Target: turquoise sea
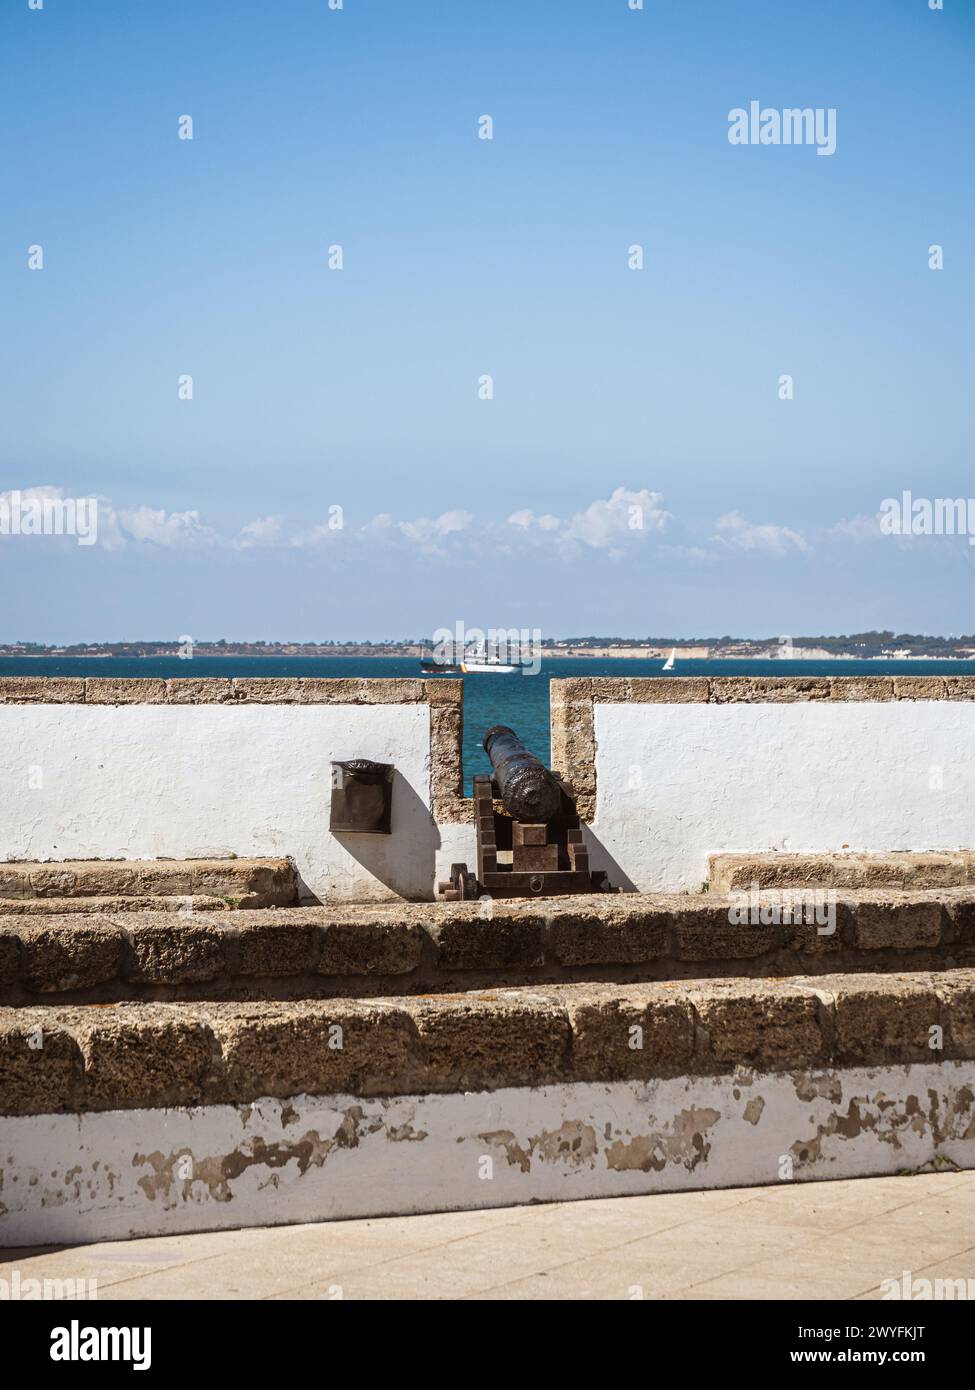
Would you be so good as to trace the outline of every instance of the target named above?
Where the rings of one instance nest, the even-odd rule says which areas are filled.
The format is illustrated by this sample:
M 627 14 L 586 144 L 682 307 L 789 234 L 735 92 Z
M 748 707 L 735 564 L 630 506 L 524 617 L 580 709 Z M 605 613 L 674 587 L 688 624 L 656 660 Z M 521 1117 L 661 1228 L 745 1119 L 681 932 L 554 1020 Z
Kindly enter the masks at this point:
M 543 662 L 537 675 L 471 675 L 463 677 L 465 722 L 464 759 L 466 777 L 491 769 L 479 742 L 487 728 L 498 723 L 510 725 L 542 760 L 549 760 L 549 680 L 569 676 L 663 676 L 662 660 L 554 658 Z M 183 660 L 173 657 L 127 658 L 0 657 L 0 675 L 127 677 L 289 677 L 417 677 L 421 674 L 418 658 L 264 657 L 229 656 Z M 871 661 L 677 660 L 671 674 L 689 676 L 890 675 L 975 675 L 975 661 L 939 660 Z

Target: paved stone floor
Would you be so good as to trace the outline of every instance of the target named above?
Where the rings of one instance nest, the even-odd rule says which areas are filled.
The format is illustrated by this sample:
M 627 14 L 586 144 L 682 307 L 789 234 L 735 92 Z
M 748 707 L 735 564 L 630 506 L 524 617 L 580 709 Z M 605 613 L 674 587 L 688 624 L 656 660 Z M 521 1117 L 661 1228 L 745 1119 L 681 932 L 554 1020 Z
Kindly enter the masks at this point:
M 915 1278 L 975 1279 L 975 1171 L 626 1198 L 151 1238 L 99 1245 L 0 1251 L 0 1276 L 98 1279 L 98 1299 L 552 1299 L 878 1299 L 881 1282 L 911 1272 Z

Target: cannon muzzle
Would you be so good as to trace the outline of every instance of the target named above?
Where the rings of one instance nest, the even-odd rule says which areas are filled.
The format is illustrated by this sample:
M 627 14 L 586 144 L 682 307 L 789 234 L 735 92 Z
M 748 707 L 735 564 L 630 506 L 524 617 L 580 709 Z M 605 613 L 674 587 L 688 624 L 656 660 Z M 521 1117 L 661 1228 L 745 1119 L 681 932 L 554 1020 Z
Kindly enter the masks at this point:
M 509 815 L 515 820 L 525 823 L 538 823 L 551 821 L 560 810 L 562 795 L 560 788 L 552 774 L 524 745 L 511 728 L 498 725 L 488 730 L 483 739 L 483 746 L 492 764 L 501 799 Z

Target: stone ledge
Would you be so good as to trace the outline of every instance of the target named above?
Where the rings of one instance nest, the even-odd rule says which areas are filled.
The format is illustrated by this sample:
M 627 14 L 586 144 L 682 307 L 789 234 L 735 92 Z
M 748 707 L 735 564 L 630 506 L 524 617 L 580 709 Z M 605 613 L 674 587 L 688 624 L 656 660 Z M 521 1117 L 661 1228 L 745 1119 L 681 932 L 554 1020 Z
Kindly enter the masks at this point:
M 233 911 L 234 903 L 222 898 L 200 894 L 192 895 L 96 895 L 76 897 L 26 898 L 0 898 L 0 918 L 19 915 L 43 916 L 58 915 L 90 915 L 124 913 L 162 912 L 188 913 L 200 911 Z
M 55 1007 L 0 1010 L 0 1114 L 17 1115 L 225 1103 L 339 1092 L 364 1097 L 483 1091 L 570 1082 L 727 1074 L 745 1068 L 771 1072 L 848 1065 L 975 1059 L 975 969 L 878 977 L 839 974 L 774 982 L 743 979 L 621 986 L 571 985 L 467 993 L 434 998 L 304 1001 L 285 1004 L 119 1004 L 109 1008 Z
M 814 888 L 860 889 L 889 888 L 915 891 L 975 885 L 975 850 L 950 850 L 943 851 L 871 853 L 861 852 L 817 853 L 722 853 L 710 855 L 708 861 L 711 892 L 747 891 L 754 885 L 759 889 Z
M 253 908 L 286 907 L 297 903 L 297 885 L 294 867 L 287 858 L 224 858 L 220 859 L 49 861 L 45 862 L 9 861 L 0 863 L 0 915 L 5 911 L 5 900 L 53 902 L 60 899 L 105 898 L 127 899 L 146 897 L 177 900 L 177 906 L 192 908 L 194 898 L 213 898 L 229 906 Z
M 552 681 L 552 704 L 578 712 L 588 703 L 730 703 L 836 701 L 868 702 L 902 700 L 975 700 L 975 676 L 862 676 L 794 676 L 642 677 L 559 678 Z
M 445 678 L 239 678 L 193 677 L 161 679 L 96 677 L 0 676 L 0 703 L 175 704 L 198 703 L 376 704 L 425 703 L 441 706 L 462 702 L 462 681 Z
M 837 891 L 819 925 L 806 915 L 815 906 L 802 891 L 759 891 L 743 924 L 729 919 L 741 896 L 661 894 L 598 895 L 531 902 L 385 904 L 181 913 L 120 911 L 60 914 L 50 911 L 0 916 L 0 1002 L 19 1006 L 44 1001 L 107 1003 L 130 999 L 156 1000 L 362 997 L 602 979 L 616 983 L 700 978 L 941 969 L 975 965 L 975 887 L 917 892 L 875 889 Z

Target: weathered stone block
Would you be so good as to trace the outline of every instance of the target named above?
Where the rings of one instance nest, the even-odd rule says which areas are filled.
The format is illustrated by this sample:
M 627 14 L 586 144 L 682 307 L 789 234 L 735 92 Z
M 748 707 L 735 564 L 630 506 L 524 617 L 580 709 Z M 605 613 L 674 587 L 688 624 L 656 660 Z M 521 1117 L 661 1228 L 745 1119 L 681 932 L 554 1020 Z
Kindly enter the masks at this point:
M 674 991 L 663 984 L 642 986 L 592 988 L 589 998 L 567 1003 L 572 1035 L 571 1080 L 594 1082 L 650 1078 L 677 1075 L 693 1070 L 694 1046 L 694 1020 L 688 1001 L 674 997 Z
M 0 1009 L 0 1114 L 9 1116 L 59 1112 L 74 1109 L 83 1084 L 83 1063 L 80 1050 L 75 1040 L 47 1010 L 24 1008 L 20 1009 Z
M 553 680 L 550 685 L 551 719 L 551 765 L 553 770 L 562 774 L 575 794 L 579 813 L 584 821 L 593 815 L 596 784 L 594 722 L 592 698 L 592 681 L 586 678 L 572 678 L 563 680 Z
M 432 925 L 430 934 L 436 944 L 438 968 L 446 970 L 482 970 L 514 967 L 527 968 L 542 965 L 544 958 L 545 923 L 542 915 L 508 916 L 503 909 L 490 917 L 459 915 Z
M 666 957 L 674 951 L 671 914 L 665 910 L 627 917 L 605 916 L 597 909 L 554 915 L 548 925 L 548 953 L 560 964 L 567 967 L 593 965 L 636 963 Z
M 408 973 L 420 965 L 424 935 L 417 925 L 402 921 L 366 921 L 330 921 L 321 929 L 321 951 L 317 966 L 318 973 L 325 975 L 398 975 Z
M 175 704 L 230 703 L 235 701 L 236 697 L 231 680 L 222 678 L 171 678 L 166 681 L 167 693 L 167 702 Z
M 430 776 L 430 794 L 433 817 L 440 823 L 463 823 L 473 820 L 473 801 L 463 795 L 462 753 L 463 731 L 463 715 L 460 706 L 452 704 L 432 704 L 430 710 L 431 759 Z
M 85 680 L 81 678 L 72 678 L 36 676 L 0 676 L 0 703 L 83 703 L 85 698 Z
M 893 698 L 894 693 L 893 682 L 891 678 L 876 676 L 852 677 L 830 677 L 830 698 L 835 701 L 863 702 L 887 700 Z
M 190 915 L 177 914 L 158 914 L 139 922 L 138 927 L 127 927 L 128 951 L 127 978 L 134 984 L 150 984 L 201 983 L 214 979 L 225 970 L 224 939 L 218 928 L 195 923 Z
M 83 915 L 94 917 L 125 913 L 162 912 L 229 912 L 231 907 L 225 900 L 203 896 L 84 895 L 77 897 L 55 897 L 0 899 L 0 916 L 32 916 L 39 917 Z
M 293 867 L 286 858 L 264 860 L 227 858 L 216 860 L 115 860 L 24 862 L 0 867 L 0 897 L 49 899 L 82 897 L 103 898 L 133 898 L 152 896 L 215 898 L 238 905 L 258 907 L 291 906 L 297 901 L 297 886 Z
M 302 679 L 259 678 L 234 678 L 233 687 L 235 698 L 242 703 L 259 703 L 282 704 L 298 703 L 302 699 Z
M 710 700 L 711 681 L 705 677 L 634 677 L 629 682 L 630 689 L 629 698 L 632 702 L 649 703 L 706 703 Z M 611 700 L 611 696 L 601 696 L 597 698 Z
M 854 853 L 842 856 L 848 866 L 849 886 L 858 889 L 872 890 L 903 889 L 908 869 L 906 857 L 895 854 L 869 854 Z
M 903 880 L 905 891 L 919 891 L 964 886 L 967 881 L 968 855 L 952 852 L 941 854 L 930 852 L 896 856 L 903 859 Z
M 355 1095 L 406 1094 L 417 1081 L 415 1029 L 406 1009 L 385 1003 L 328 1001 L 317 1004 L 224 1005 L 207 1012 L 222 1047 L 228 1097 L 238 1102 L 266 1095 L 282 1096 L 341 1092 Z
M 64 992 L 88 988 L 118 979 L 121 975 L 124 944 L 124 936 L 120 929 L 110 924 L 89 925 L 73 918 L 67 923 L 52 921 L 41 926 L 25 923 L 17 928 L 23 955 L 23 982 L 28 990 L 38 992 Z
M 18 983 L 21 977 L 21 945 L 16 929 L 9 927 L 0 926 L 0 987 L 9 988 Z
M 821 1030 L 819 1001 L 813 994 L 785 983 L 779 986 L 741 981 L 733 983 L 695 984 L 687 992 L 698 1019 L 698 1058 L 705 1071 L 709 1066 L 746 1065 L 760 1069 L 779 1070 L 793 1066 L 805 1066 L 826 1058 L 828 1049 Z
M 945 914 L 947 918 L 947 928 L 945 935 L 955 942 L 967 945 L 975 944 L 975 896 L 967 893 L 945 896 Z
M 185 1006 L 123 1004 L 107 1007 L 79 1008 L 64 1012 L 65 1025 L 77 1039 L 85 1060 L 84 1108 L 102 1110 L 199 1104 L 213 1097 L 215 1088 L 219 1094 L 218 1065 L 210 1029 Z
M 710 890 L 714 894 L 736 891 L 750 891 L 754 885 L 758 890 L 777 888 L 831 886 L 837 885 L 854 886 L 856 880 L 853 873 L 855 862 L 853 856 L 808 855 L 776 853 L 721 853 L 708 856 Z
M 768 703 L 791 702 L 828 699 L 830 695 L 830 678 L 803 677 L 718 677 L 711 680 L 711 701 L 715 703 Z
M 304 925 L 288 922 L 261 923 L 249 922 L 245 928 L 227 924 L 224 934 L 226 956 L 233 950 L 240 975 L 258 977 L 286 977 L 312 972 L 317 965 L 322 928 L 312 924 Z
M 935 978 L 935 989 L 941 1005 L 941 1017 L 944 1030 L 944 1053 L 932 1050 L 931 1055 L 935 1060 L 940 1054 L 950 1058 L 975 1058 L 975 971 L 963 971 L 947 972 Z
M 935 676 L 894 676 L 893 681 L 893 696 L 898 699 L 928 700 L 945 698 L 946 691 L 944 678 Z
M 892 949 L 910 950 L 936 946 L 942 939 L 942 906 L 937 902 L 891 902 L 861 902 L 856 907 L 853 924 L 854 945 L 863 950 Z
M 675 927 L 676 950 L 679 960 L 694 961 L 754 958 L 787 943 L 788 934 L 781 926 L 733 925 L 728 922 L 728 910 L 726 905 L 723 910 L 718 909 L 715 922 L 706 925 L 692 924 L 678 920 Z
M 843 976 L 841 988 L 835 992 L 834 1012 L 837 1055 L 839 1060 L 855 1065 L 931 1060 L 934 1055 L 928 1047 L 932 1028 L 940 1023 L 939 1001 L 930 979 L 923 976 L 913 976 L 909 979 L 873 975 L 861 977 Z M 817 983 L 824 990 L 830 990 L 829 976 Z
M 29 898 L 32 894 L 30 883 L 29 872 L 22 866 L 18 864 L 5 863 L 0 865 L 0 898 L 7 900 Z
M 121 861 L 65 861 L 23 866 L 31 895 L 40 898 L 60 898 L 112 895 L 129 896 L 153 890 L 145 887 L 146 876 L 141 864 Z
M 821 955 L 844 950 L 847 946 L 852 928 L 852 914 L 850 908 L 838 901 L 833 909 L 826 907 L 826 921 L 799 919 L 799 914 L 787 929 L 784 944 L 787 949 L 807 955 Z
M 301 703 L 361 704 L 410 703 L 423 703 L 425 699 L 424 689 L 426 682 L 420 679 L 384 678 L 329 678 L 325 679 L 305 678 L 301 684 Z
M 241 908 L 256 909 L 291 906 L 297 903 L 297 884 L 294 867 L 288 859 L 271 860 L 237 859 L 186 861 L 192 893 L 218 896 Z M 177 891 L 168 887 L 167 892 Z
M 432 705 L 451 706 L 459 710 L 463 708 L 463 680 L 445 677 L 438 677 L 423 680 L 424 699 Z
M 85 701 L 89 704 L 104 704 L 165 703 L 167 699 L 167 686 L 165 680 L 148 678 L 85 678 Z
M 565 1078 L 570 1028 L 565 1008 L 534 993 L 519 998 L 515 991 L 505 991 L 493 996 L 486 994 L 409 1002 L 417 1028 L 423 1072 L 430 1090 L 446 1092 L 548 1084 Z

